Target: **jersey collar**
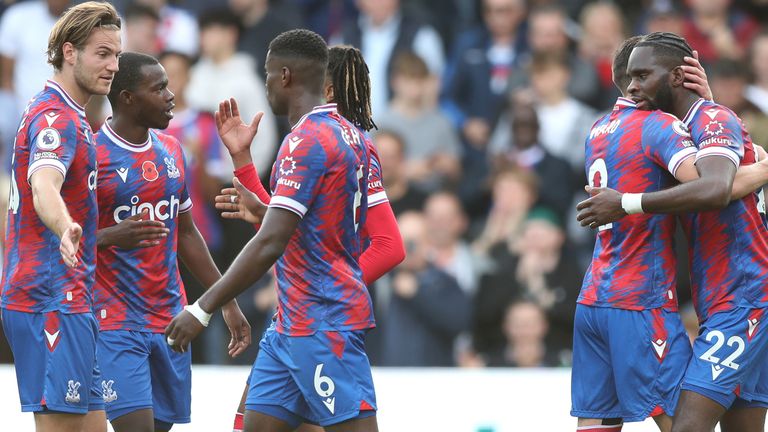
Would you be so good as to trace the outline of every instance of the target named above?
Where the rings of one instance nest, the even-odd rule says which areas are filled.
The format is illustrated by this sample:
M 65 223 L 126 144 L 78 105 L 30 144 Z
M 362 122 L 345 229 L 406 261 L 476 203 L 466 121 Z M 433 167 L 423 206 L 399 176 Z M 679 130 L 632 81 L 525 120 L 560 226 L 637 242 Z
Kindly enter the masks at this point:
M 686 115 L 683 119 L 684 124 L 690 128 L 690 123 L 695 115 L 702 105 L 702 104 L 707 101 L 703 98 L 699 98 L 689 109 L 688 113 Z
M 614 110 L 616 110 L 620 109 L 624 107 L 631 107 L 635 108 L 636 107 L 636 103 L 632 100 L 628 98 L 623 97 L 619 97 L 616 102 L 614 106 Z
M 290 129 L 294 130 L 300 126 L 310 115 L 318 113 L 323 113 L 328 112 L 335 113 L 337 110 L 337 104 L 334 103 L 324 104 L 325 105 L 316 106 L 309 112 L 303 115 L 295 125 Z
M 118 146 L 126 150 L 137 153 L 143 152 L 151 148 L 151 132 L 148 133 L 148 138 L 144 143 L 138 144 L 132 143 L 119 136 L 111 127 L 109 124 L 110 117 L 105 120 L 101 130 L 110 140 Z
M 84 108 L 75 101 L 59 84 L 52 80 L 47 80 L 45 87 L 53 90 L 58 93 L 67 104 L 78 113 L 81 117 L 85 118 L 86 117 Z

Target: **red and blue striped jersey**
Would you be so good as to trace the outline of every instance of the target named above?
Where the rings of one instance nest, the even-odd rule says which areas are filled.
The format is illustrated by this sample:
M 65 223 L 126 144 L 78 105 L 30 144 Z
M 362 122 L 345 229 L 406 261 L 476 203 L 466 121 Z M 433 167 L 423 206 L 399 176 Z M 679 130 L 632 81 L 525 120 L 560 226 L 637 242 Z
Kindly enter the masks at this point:
M 151 129 L 146 142 L 139 144 L 130 143 L 115 133 L 106 121 L 95 138 L 99 164 L 98 191 L 99 229 L 110 227 L 133 215 L 147 211 L 151 219 L 162 221 L 171 232 L 159 245 L 146 248 L 124 249 L 115 246 L 99 248 L 94 295 L 94 310 L 102 330 L 126 330 L 162 333 L 174 316 L 187 304 L 185 291 L 180 276 L 177 262 L 178 214 L 191 210 L 192 204 L 185 183 L 185 163 L 180 143 L 172 137 Z
M 84 109 L 71 98 L 60 85 L 53 81 L 48 81 L 44 89 L 31 100 L 24 113 L 15 139 L 12 166 L 8 216 L 7 221 L 0 306 L 12 310 L 36 313 L 54 311 L 66 313 L 85 313 L 91 311 L 93 282 L 96 263 L 96 230 L 98 219 L 96 199 L 96 153 L 92 140 L 90 127 L 86 121 Z M 40 168 L 50 168 L 60 171 L 65 178 L 60 193 L 72 219 L 81 226 L 83 231 L 78 251 L 78 267 L 70 268 L 64 263 L 59 251 L 60 239 L 40 221 L 35 209 L 29 179 Z
M 368 208 L 370 208 L 383 203 L 389 202 L 383 184 L 382 170 L 378 152 L 369 135 L 361 131 L 364 140 L 369 152 L 368 190 Z
M 340 331 L 370 328 L 374 326 L 372 303 L 358 263 L 362 248 L 362 242 L 358 231 L 365 222 L 368 204 L 369 149 L 357 128 L 338 114 L 334 105 L 318 106 L 302 117 L 282 142 L 271 175 L 272 197 L 269 206 L 290 211 L 302 218 L 284 253 L 276 264 L 278 299 L 277 331 L 296 336 L 310 335 L 317 331 L 335 330 Z
M 673 248 L 673 239 L 676 223 L 674 215 L 652 214 L 636 214 L 627 216 L 619 221 L 599 227 L 593 257 L 584 279 L 578 302 L 586 305 L 633 310 L 652 309 L 662 307 L 677 310 L 676 285 L 676 260 Z M 586 170 L 590 185 L 594 187 L 607 187 L 629 193 L 649 192 L 672 186 L 676 183 L 674 174 L 682 161 L 697 153 L 686 127 L 676 118 L 660 111 L 640 111 L 630 99 L 619 98 L 611 113 L 603 117 L 594 124 L 586 143 Z
M 689 243 L 689 249 L 692 296 L 699 319 L 703 321 L 714 313 L 740 307 L 765 307 L 768 303 L 768 237 L 764 217 L 764 201 L 761 193 L 752 193 L 742 199 L 733 201 L 724 209 L 688 215 L 683 220 Z M 690 109 L 684 119 L 698 148 L 697 160 L 715 155 L 729 158 L 736 166 L 749 165 L 756 161 L 753 142 L 741 121 L 730 109 L 700 98 Z

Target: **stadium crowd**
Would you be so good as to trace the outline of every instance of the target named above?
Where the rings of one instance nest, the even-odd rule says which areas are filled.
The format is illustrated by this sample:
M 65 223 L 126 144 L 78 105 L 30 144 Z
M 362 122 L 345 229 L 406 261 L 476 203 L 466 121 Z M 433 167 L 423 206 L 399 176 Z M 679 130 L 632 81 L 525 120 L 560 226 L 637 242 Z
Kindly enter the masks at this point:
M 677 32 L 690 42 L 707 70 L 715 100 L 733 109 L 743 120 L 756 143 L 768 146 L 768 0 L 644 0 L 640 1 L 526 0 L 122 0 L 113 2 L 123 17 L 123 49 L 157 56 L 167 72 L 176 103 L 175 116 L 167 130 L 185 145 L 193 216 L 220 268 L 225 269 L 253 234 L 253 228 L 244 222 L 221 219 L 212 202 L 218 191 L 232 181 L 232 162 L 218 137 L 212 115 L 220 100 L 235 95 L 246 119 L 265 111 L 251 152 L 264 181 L 269 174 L 281 137 L 289 130 L 288 120 L 271 115 L 264 90 L 264 61 L 269 40 L 287 29 L 306 27 L 322 35 L 329 43 L 359 46 L 370 68 L 375 129 L 372 134 L 382 161 L 385 189 L 398 220 L 408 256 L 400 266 L 370 287 L 375 302 L 378 327 L 368 337 L 368 350 L 373 366 L 533 367 L 569 365 L 575 304 L 594 241 L 594 231 L 581 228 L 575 220 L 575 203 L 585 198 L 584 141 L 594 121 L 611 107 L 619 94 L 610 77 L 613 52 L 627 36 L 657 31 Z M 5 177 L 19 118 L 28 101 L 51 74 L 44 55 L 49 29 L 70 2 L 66 0 L 32 0 L 0 2 L 0 146 Z M 276 298 L 272 280 L 263 280 L 238 299 L 258 338 L 273 314 Z M 257 344 L 235 361 L 226 356 L 227 331 L 219 315 L 193 351 L 198 363 L 252 362 Z M 87 107 L 89 123 L 96 131 L 110 114 L 106 100 L 93 98 Z M 679 296 L 683 305 L 690 298 L 684 248 L 680 248 Z M 195 300 L 202 292 L 191 277 L 184 277 L 189 298 Z M 683 306 L 685 319 L 695 329 L 695 314 Z M 12 361 L 6 346 L 0 350 L 0 361 Z M 0 188 L 7 193 L 7 179 Z

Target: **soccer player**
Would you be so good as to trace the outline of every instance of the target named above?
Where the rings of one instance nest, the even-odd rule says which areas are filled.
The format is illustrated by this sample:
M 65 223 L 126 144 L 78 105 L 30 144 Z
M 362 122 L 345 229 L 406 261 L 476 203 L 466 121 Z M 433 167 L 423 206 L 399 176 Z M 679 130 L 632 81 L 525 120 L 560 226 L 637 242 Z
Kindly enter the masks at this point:
M 174 423 L 188 423 L 190 419 L 191 389 L 191 351 L 173 352 L 162 335 L 166 326 L 187 302 L 177 263 L 177 254 L 203 286 L 208 287 L 221 277 L 189 212 L 192 206 L 185 183 L 185 165 L 181 145 L 177 140 L 156 130 L 166 128 L 173 115 L 174 95 L 169 89 L 165 71 L 156 59 L 144 54 L 127 52 L 120 55 L 119 68 L 108 96 L 114 116 L 104 124 L 95 139 L 99 165 L 99 200 L 98 263 L 94 293 L 94 311 L 99 321 L 98 359 L 102 370 L 102 389 L 108 417 L 116 432 L 139 431 L 169 431 Z M 232 334 L 229 350 L 234 357 L 250 344 L 250 327 L 235 301 L 231 301 L 223 309 L 225 320 Z M 136 229 L 125 219 L 143 215 L 156 223 L 152 226 Z
M 370 244 L 360 256 L 360 266 L 364 282 L 368 285 L 399 264 L 405 257 L 404 247 L 396 219 L 384 191 L 380 164 L 375 146 L 365 133 L 375 128 L 370 109 L 370 83 L 367 66 L 359 49 L 349 46 L 336 46 L 329 49 L 328 68 L 325 81 L 325 98 L 327 102 L 336 104 L 339 113 L 360 129 L 370 153 L 370 171 L 368 175 L 368 215 L 361 232 L 363 239 L 370 240 Z M 258 215 L 263 215 L 264 205 L 269 203 L 271 197 L 263 187 L 252 161 L 249 148 L 252 138 L 246 134 L 240 143 L 231 139 L 225 142 L 235 165 L 235 175 L 239 182 L 235 188 L 227 188 L 216 199 L 218 208 L 224 211 L 223 216 L 256 222 L 260 222 Z M 248 386 L 246 386 L 235 420 L 233 432 L 242 431 L 242 419 Z M 233 98 L 230 102 L 233 116 L 237 116 L 237 105 Z M 219 114 L 227 112 L 226 106 L 222 105 Z M 241 120 L 235 119 L 238 125 Z
M 367 212 L 367 176 L 369 165 L 369 154 L 357 128 L 339 115 L 334 106 L 320 106 L 329 50 L 320 36 L 308 30 L 294 30 L 280 34 L 271 42 L 265 66 L 268 98 L 275 115 L 287 115 L 294 127 L 282 143 L 271 179 L 272 196 L 261 227 L 221 279 L 193 305 L 175 317 L 165 332 L 175 350 L 183 349 L 201 330 L 210 313 L 258 279 L 276 262 L 279 307 L 276 321 L 265 333 L 250 378 L 244 426 L 245 431 L 291 431 L 303 422 L 316 423 L 330 431 L 377 430 L 375 397 L 370 367 L 364 348 L 364 334 L 374 326 L 372 304 L 358 264 L 362 246 L 358 230 L 365 224 Z M 233 134 L 248 134 L 249 125 L 234 122 L 233 112 L 225 112 L 220 133 L 226 141 Z
M 86 2 L 68 9 L 51 30 L 47 49 L 48 63 L 54 67 L 54 75 L 26 108 L 17 133 L 14 148 L 2 286 L 0 301 L 3 328 L 13 352 L 22 411 L 35 413 L 36 431 L 80 432 L 84 428 L 91 430 L 105 430 L 103 404 L 96 360 L 97 323 L 92 314 L 92 292 L 96 262 L 96 235 L 98 212 L 96 200 L 96 154 L 83 107 L 92 95 L 107 95 L 118 66 L 118 56 L 121 50 L 119 17 L 110 3 Z
M 598 189 L 595 196 L 579 205 L 581 223 L 591 225 L 614 221 L 628 214 L 700 212 L 686 216 L 684 226 L 688 236 L 693 300 L 700 322 L 699 335 L 693 344 L 693 355 L 685 373 L 678 411 L 672 430 L 676 432 L 712 430 L 719 420 L 724 431 L 762 431 L 768 399 L 764 369 L 765 357 L 768 352 L 768 337 L 761 324 L 768 300 L 765 287 L 768 283 L 768 231 L 765 224 L 762 192 L 748 194 L 740 199 L 729 201 L 735 193 L 734 179 L 737 168 L 756 164 L 757 150 L 737 116 L 727 108 L 699 97 L 683 87 L 682 59 L 693 51 L 683 38 L 669 33 L 653 33 L 635 47 L 629 61 L 628 72 L 632 80 L 628 90 L 641 109 L 662 109 L 683 119 L 697 147 L 696 165 L 700 178 L 663 191 L 644 193 L 634 185 L 621 185 L 620 189 L 632 192 L 622 194 L 610 189 Z

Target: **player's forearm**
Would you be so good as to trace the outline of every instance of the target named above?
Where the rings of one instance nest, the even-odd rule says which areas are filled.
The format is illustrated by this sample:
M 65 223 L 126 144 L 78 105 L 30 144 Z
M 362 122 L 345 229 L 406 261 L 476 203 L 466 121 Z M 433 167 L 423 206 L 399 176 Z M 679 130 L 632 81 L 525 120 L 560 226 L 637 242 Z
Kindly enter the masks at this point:
M 60 189 L 53 184 L 40 182 L 33 182 L 32 189 L 34 207 L 38 216 L 45 225 L 59 237 L 60 237 L 67 228 L 73 221 L 60 194 Z
M 733 189 L 731 195 L 731 200 L 738 200 L 752 193 L 767 183 L 768 183 L 768 168 L 762 164 L 755 163 L 750 165 L 739 167 L 735 176 L 733 184 Z
M 731 189 L 720 180 L 711 178 L 702 178 L 661 191 L 642 194 L 642 208 L 645 213 L 679 213 L 705 211 L 721 209 L 727 206 L 730 201 Z
M 235 298 L 264 275 L 282 254 L 285 249 L 285 244 L 281 245 L 277 242 L 270 239 L 266 236 L 257 234 L 258 235 L 249 241 L 224 275 L 205 292 L 198 301 L 199 306 L 206 312 L 211 313 Z
M 179 257 L 198 282 L 206 289 L 210 288 L 215 282 L 221 278 L 221 274 L 211 256 L 204 239 L 194 224 L 184 229 L 180 228 L 178 240 L 178 253 Z

